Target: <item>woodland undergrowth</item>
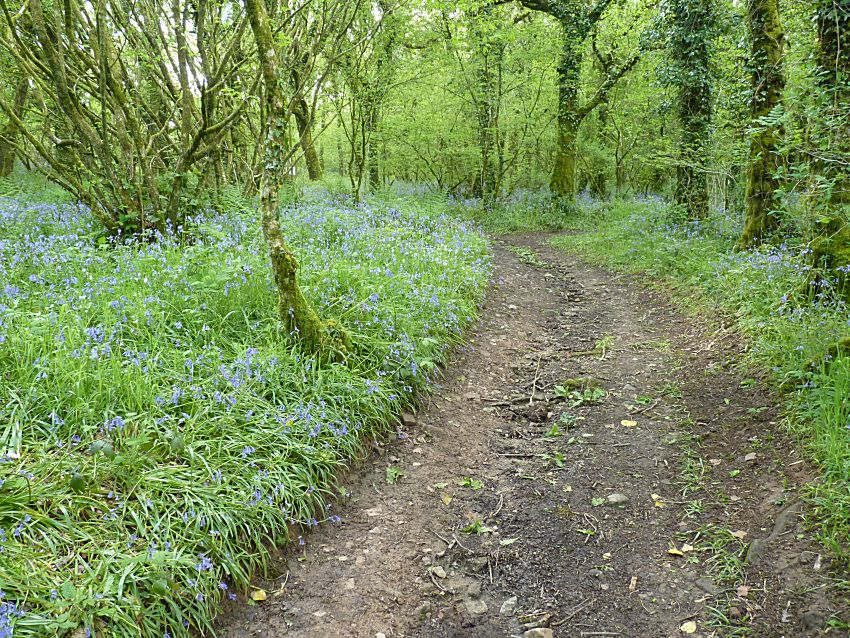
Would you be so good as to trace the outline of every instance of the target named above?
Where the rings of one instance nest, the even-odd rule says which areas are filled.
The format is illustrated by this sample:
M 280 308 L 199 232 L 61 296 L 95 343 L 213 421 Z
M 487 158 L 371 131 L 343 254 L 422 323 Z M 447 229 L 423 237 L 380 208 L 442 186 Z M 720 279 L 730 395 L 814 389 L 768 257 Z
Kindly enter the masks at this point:
M 485 241 L 472 225 L 446 213 L 445 204 L 403 201 L 353 205 L 318 192 L 281 212 L 286 238 L 297 247 L 302 288 L 324 317 L 335 319 L 349 331 L 355 348 L 345 362 L 317 365 L 282 328 L 276 314 L 276 296 L 252 205 L 199 211 L 171 233 L 146 239 L 105 237 L 88 210 L 50 192 L 36 198 L 12 182 L 4 182 L 0 213 L 0 585 L 0 635 L 31 636 L 57 635 L 175 637 L 207 632 L 223 598 L 250 600 L 252 577 L 269 564 L 269 548 L 300 540 L 309 528 L 341 521 L 332 506 L 344 487 L 336 480 L 343 468 L 364 455 L 373 439 L 396 435 L 400 411 L 414 404 L 448 351 L 474 319 L 491 271 Z

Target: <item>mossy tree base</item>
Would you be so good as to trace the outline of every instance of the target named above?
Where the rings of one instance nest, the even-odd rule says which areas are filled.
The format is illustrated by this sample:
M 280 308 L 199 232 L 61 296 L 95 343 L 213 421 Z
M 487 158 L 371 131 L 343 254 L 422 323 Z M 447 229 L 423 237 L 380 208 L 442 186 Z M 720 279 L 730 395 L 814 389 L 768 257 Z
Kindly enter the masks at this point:
M 297 281 L 297 260 L 282 236 L 277 214 L 280 185 L 285 181 L 287 161 L 291 156 L 286 147 L 286 125 L 288 114 L 280 84 L 276 51 L 264 0 L 247 0 L 246 7 L 257 47 L 265 85 L 266 108 L 268 113 L 261 195 L 262 230 L 268 246 L 270 260 L 278 295 L 278 311 L 282 322 L 290 332 L 297 335 L 299 341 L 307 350 L 323 359 L 339 360 L 344 357 L 351 345 L 348 333 L 334 323 L 324 322 L 304 296 Z

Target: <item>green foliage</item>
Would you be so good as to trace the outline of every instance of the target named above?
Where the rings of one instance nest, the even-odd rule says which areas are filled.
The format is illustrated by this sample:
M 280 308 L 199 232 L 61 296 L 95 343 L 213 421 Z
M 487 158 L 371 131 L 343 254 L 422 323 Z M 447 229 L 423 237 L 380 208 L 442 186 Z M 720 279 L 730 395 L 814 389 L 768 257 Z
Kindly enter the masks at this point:
M 299 276 L 310 302 L 351 329 L 356 347 L 345 364 L 316 365 L 280 327 L 262 239 L 253 217 L 237 211 L 194 218 L 190 243 L 168 237 L 151 244 L 103 240 L 88 213 L 73 206 L 19 201 L 0 201 L 0 530 L 0 579 L 5 601 L 16 601 L 25 614 L 14 622 L 14 637 L 81 634 L 86 627 L 99 636 L 159 638 L 209 633 L 222 596 L 245 593 L 254 573 L 269 565 L 269 548 L 295 540 L 305 529 L 336 520 L 332 507 L 339 471 L 367 452 L 367 441 L 393 433 L 399 413 L 427 386 L 434 369 L 474 317 L 490 273 L 485 242 L 468 224 L 449 217 L 441 205 L 404 202 L 359 208 L 307 202 L 282 214 L 283 230 L 298 248 Z M 386 477 L 397 481 L 401 471 L 392 466 Z

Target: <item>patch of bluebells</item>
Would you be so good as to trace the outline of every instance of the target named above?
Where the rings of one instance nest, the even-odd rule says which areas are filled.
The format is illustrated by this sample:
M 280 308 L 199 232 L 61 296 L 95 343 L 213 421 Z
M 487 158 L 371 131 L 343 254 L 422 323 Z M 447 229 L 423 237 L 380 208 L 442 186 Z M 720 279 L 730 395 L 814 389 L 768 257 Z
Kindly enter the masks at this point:
M 371 358 L 362 368 L 322 370 L 288 344 L 275 318 L 275 296 L 261 235 L 253 217 L 202 210 L 173 232 L 152 234 L 144 243 L 121 235 L 99 243 L 97 228 L 84 206 L 28 205 L 6 200 L 0 206 L 0 354 L 10 353 L 18 368 L 0 392 L 0 421 L 11 419 L 15 396 L 30 397 L 22 437 L 35 479 L 31 489 L 44 491 L 73 516 L 78 502 L 87 503 L 75 522 L 80 534 L 66 537 L 41 520 L 23 519 L 0 533 L 0 549 L 14 542 L 28 565 L 41 565 L 32 601 L 47 600 L 62 587 L 50 548 L 72 555 L 85 545 L 88 561 L 115 564 L 114 555 L 148 557 L 194 581 L 195 592 L 179 604 L 202 610 L 224 595 L 235 597 L 222 580 L 227 574 L 244 573 L 244 555 L 262 556 L 262 546 L 243 552 L 241 530 L 253 530 L 262 538 L 279 537 L 292 525 L 314 527 L 321 521 L 340 522 L 339 516 L 321 517 L 329 486 L 312 484 L 316 478 L 292 465 L 309 463 L 327 477 L 359 450 L 361 436 L 377 426 L 376 415 L 398 412 L 413 391 L 426 385 L 442 355 L 470 321 L 490 275 L 485 246 L 472 225 L 445 214 L 312 201 L 281 216 L 286 236 L 298 250 L 304 291 L 323 316 L 336 317 L 362 339 Z M 67 484 L 72 469 L 103 488 L 77 497 Z M 137 612 L 104 594 L 88 603 L 96 615 L 127 607 L 128 618 Z M 120 458 L 133 460 L 119 468 L 102 454 L 92 454 L 92 443 L 107 438 Z M 0 464 L 0 490 L 21 468 L 16 458 Z M 53 543 L 29 543 L 44 534 Z M 188 231 L 193 241 L 180 243 Z

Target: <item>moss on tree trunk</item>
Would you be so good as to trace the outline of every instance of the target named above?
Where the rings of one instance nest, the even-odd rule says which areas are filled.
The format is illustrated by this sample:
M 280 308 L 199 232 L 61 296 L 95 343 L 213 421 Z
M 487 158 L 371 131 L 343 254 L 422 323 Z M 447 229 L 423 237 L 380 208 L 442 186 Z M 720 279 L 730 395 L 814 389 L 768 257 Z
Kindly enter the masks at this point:
M 774 123 L 762 124 L 761 120 L 769 115 L 781 102 L 785 81 L 782 65 L 784 35 L 780 20 L 778 0 L 748 0 L 748 26 L 752 42 L 751 58 L 752 74 L 752 121 L 756 131 L 751 140 L 747 177 L 746 200 L 746 223 L 739 243 L 743 248 L 759 245 L 780 224 L 775 212 L 779 206 L 777 191 L 780 185 L 777 175 L 781 158 L 777 152 L 777 144 L 782 133 L 780 125 Z
M 0 132 L 0 176 L 9 176 L 12 172 L 16 155 L 15 146 L 18 135 L 18 127 L 15 121 L 11 117 L 8 123 Z M 15 116 L 19 120 L 23 120 L 25 107 L 29 89 L 29 81 L 27 77 L 23 77 L 19 82 L 15 94 L 13 107 Z
M 712 33 L 715 20 L 715 0 L 671 0 L 673 19 L 673 34 L 671 47 L 676 66 L 678 93 L 678 117 L 682 129 L 677 170 L 677 182 L 674 201 L 685 208 L 690 219 L 699 219 L 707 216 L 709 205 L 708 183 L 706 168 L 708 143 L 713 106 L 712 87 L 710 70 Z
M 557 124 L 558 130 L 554 164 L 550 184 L 550 188 L 553 194 L 562 199 L 572 201 L 576 193 L 576 142 L 578 129 L 582 116 L 579 112 L 578 97 L 582 57 L 580 47 L 586 35 L 585 31 L 575 32 L 575 25 L 568 23 L 561 23 L 564 32 L 561 56 L 557 69 L 558 91 L 559 95 Z
M 300 143 L 307 168 L 309 179 L 314 181 L 322 179 L 323 169 L 315 146 L 312 129 L 312 118 L 310 114 L 309 106 L 303 97 L 298 97 L 293 108 L 293 114 L 295 119 L 299 134 Z
M 270 260 L 278 295 L 278 310 L 281 320 L 289 331 L 297 334 L 299 341 L 310 351 L 324 357 L 336 358 L 350 346 L 348 334 L 331 323 L 322 320 L 304 296 L 297 282 L 298 262 L 282 235 L 278 219 L 278 201 L 280 185 L 285 178 L 287 165 L 286 126 L 288 115 L 280 85 L 276 51 L 264 0 L 246 0 L 246 7 L 256 43 L 264 81 L 267 114 L 264 166 L 261 190 L 261 206 L 262 228 L 268 247 Z

